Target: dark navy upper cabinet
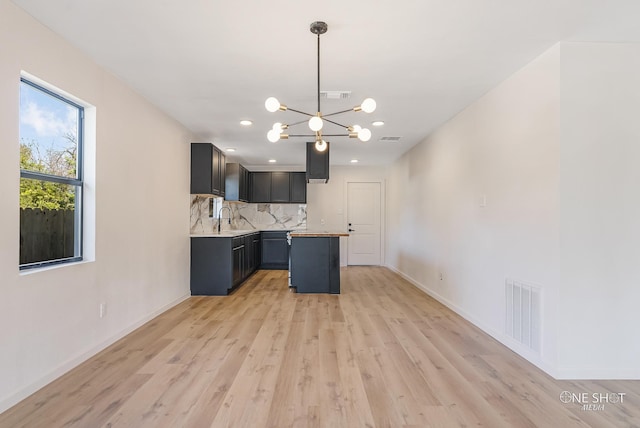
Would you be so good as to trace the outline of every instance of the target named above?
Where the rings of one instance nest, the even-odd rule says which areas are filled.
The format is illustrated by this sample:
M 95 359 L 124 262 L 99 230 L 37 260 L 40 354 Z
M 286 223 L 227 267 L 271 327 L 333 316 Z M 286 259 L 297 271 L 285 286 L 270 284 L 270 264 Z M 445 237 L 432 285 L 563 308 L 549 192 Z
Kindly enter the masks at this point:
M 306 203 L 306 172 L 287 172 L 275 171 L 273 172 L 250 172 L 251 177 L 250 196 L 249 202 L 258 203 Z
M 225 196 L 225 172 L 226 156 L 216 147 L 210 143 L 191 143 L 191 169 L 190 194 L 204 194 L 220 196 Z
M 247 202 L 250 200 L 249 189 L 249 173 L 240 163 L 228 163 L 226 166 L 226 180 L 225 199 L 229 201 L 238 201 Z
M 290 203 L 306 203 L 306 172 L 290 172 Z
M 290 172 L 271 172 L 271 203 L 290 203 Z
M 256 203 L 271 203 L 271 172 L 251 172 L 251 190 L 250 201 Z

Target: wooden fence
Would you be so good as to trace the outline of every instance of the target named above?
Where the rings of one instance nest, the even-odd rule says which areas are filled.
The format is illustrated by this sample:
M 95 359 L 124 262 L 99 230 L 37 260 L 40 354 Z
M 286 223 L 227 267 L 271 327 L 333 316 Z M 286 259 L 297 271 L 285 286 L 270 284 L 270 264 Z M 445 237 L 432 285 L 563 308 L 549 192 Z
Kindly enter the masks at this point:
M 26 208 L 20 210 L 20 264 L 24 264 L 65 258 L 74 256 L 74 210 L 55 210 Z

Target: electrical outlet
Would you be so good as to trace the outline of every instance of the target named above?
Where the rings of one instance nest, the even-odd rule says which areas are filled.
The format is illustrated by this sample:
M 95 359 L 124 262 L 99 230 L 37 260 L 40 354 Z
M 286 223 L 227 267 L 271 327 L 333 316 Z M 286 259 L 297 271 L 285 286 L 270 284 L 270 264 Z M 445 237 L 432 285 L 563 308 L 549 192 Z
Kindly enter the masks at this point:
M 325 219 L 321 219 L 320 223 L 321 225 L 325 225 Z
M 106 316 L 107 312 L 107 305 L 105 302 L 101 302 L 99 306 L 99 314 L 100 318 L 104 318 Z

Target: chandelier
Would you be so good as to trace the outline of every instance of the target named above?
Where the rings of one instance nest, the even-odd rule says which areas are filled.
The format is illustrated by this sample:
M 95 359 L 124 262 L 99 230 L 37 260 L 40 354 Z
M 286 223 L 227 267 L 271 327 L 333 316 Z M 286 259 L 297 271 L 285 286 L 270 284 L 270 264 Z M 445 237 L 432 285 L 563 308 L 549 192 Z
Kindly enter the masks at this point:
M 284 124 L 280 122 L 275 123 L 272 128 L 267 134 L 268 140 L 273 143 L 291 137 L 313 137 L 315 140 L 315 149 L 321 152 L 326 150 L 327 146 L 326 142 L 322 137 L 342 137 L 357 138 L 361 141 L 365 142 L 370 140 L 371 136 L 371 131 L 366 128 L 362 128 L 357 125 L 344 125 L 327 118 L 351 111 L 370 113 L 376 110 L 376 102 L 371 98 L 367 98 L 358 106 L 349 109 L 327 114 L 322 114 L 320 106 L 320 35 L 326 33 L 328 27 L 326 23 L 321 21 L 315 21 L 310 26 L 310 31 L 317 36 L 317 112 L 313 114 L 290 108 L 285 105 L 280 103 L 275 97 L 269 97 L 265 102 L 265 107 L 267 111 L 272 112 L 289 110 L 310 117 L 310 119 L 288 124 Z M 306 122 L 313 134 L 288 134 L 284 131 L 293 126 L 301 124 Z M 327 133 L 323 133 L 325 122 L 332 124 L 345 129 L 346 133 L 331 134 Z

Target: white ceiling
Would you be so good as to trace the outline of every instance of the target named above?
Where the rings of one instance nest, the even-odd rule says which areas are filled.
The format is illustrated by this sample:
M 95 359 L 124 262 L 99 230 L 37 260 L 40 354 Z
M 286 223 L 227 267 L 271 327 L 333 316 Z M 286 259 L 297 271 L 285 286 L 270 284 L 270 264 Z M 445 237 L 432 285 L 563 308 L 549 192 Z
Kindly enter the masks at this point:
M 283 0 L 259 1 L 251 0 L 13 0 L 15 3 L 132 86 L 138 92 L 199 136 L 199 141 L 213 141 L 218 147 L 238 149 L 231 157 L 254 169 L 273 157 L 281 169 L 304 168 L 304 138 L 269 144 L 265 135 L 275 121 L 294 122 L 304 118 L 292 112 L 267 113 L 263 101 L 273 95 L 286 105 L 303 111 L 316 112 L 316 36 L 309 31 L 309 23 L 319 20 L 327 22 L 329 31 L 321 37 L 321 90 L 352 90 L 352 99 L 344 101 L 322 100 L 323 114 L 356 106 L 366 97 L 373 97 L 379 105 L 374 114 L 351 113 L 335 117 L 340 123 L 357 123 L 372 130 L 373 136 L 368 144 L 346 138 L 331 139 L 331 164 L 346 165 L 355 157 L 364 165 L 388 164 L 479 97 L 559 41 L 640 41 L 640 0 Z M 400 142 L 380 142 L 386 136 L 401 136 Z M 249 129 L 238 124 L 242 118 L 255 122 Z M 309 133 L 305 125 L 299 125 L 290 133 Z M 372 120 L 385 120 L 382 128 L 371 127 Z M 326 132 L 342 133 L 340 128 L 330 127 Z

